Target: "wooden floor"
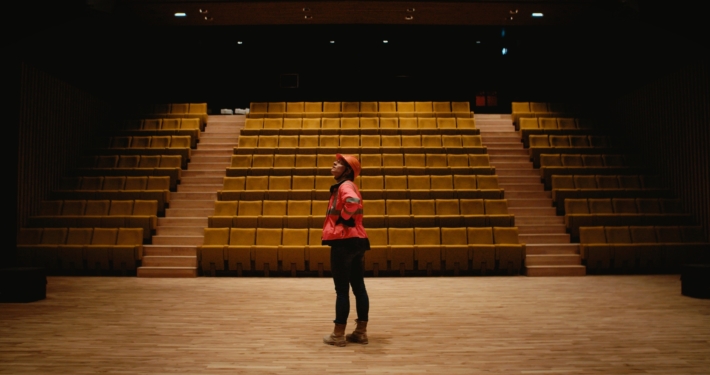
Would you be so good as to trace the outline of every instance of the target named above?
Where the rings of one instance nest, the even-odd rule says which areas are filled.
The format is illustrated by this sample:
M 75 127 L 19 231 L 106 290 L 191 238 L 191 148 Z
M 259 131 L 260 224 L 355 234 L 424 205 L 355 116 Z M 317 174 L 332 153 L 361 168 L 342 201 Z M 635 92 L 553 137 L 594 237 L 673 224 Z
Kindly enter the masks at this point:
M 681 296 L 679 275 L 649 276 L 603 276 L 540 278 L 512 277 L 372 278 L 366 280 L 371 300 L 369 345 L 352 344 L 340 349 L 324 345 L 320 339 L 332 329 L 334 294 L 331 279 L 243 278 L 147 279 L 132 278 L 52 277 L 48 280 L 48 299 L 28 304 L 0 304 L 0 374 L 374 374 L 708 374 L 710 370 L 710 301 Z

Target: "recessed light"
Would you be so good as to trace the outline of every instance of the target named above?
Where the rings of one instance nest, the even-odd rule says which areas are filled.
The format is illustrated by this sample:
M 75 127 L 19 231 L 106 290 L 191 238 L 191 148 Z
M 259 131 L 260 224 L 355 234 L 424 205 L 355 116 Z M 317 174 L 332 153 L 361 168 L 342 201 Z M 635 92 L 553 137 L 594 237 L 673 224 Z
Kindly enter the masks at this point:
M 405 15 L 405 20 L 406 20 L 410 21 L 414 19 L 415 18 L 411 15 L 407 15 L 406 17 Z
M 203 14 L 207 14 L 208 12 L 208 10 L 206 9 L 199 9 L 199 13 Z
M 330 44 L 335 44 L 335 42 L 336 41 L 332 40 L 331 39 Z
M 543 13 L 539 12 L 534 12 L 533 14 L 532 12 L 532 17 L 543 17 Z
M 213 17 L 207 16 L 204 17 L 205 20 L 210 22 L 214 20 Z
M 514 9 L 516 10 L 510 10 L 509 13 L 512 14 L 518 14 L 519 10 L 518 12 L 518 9 Z
M 304 12 L 309 12 L 310 10 L 310 8 L 305 7 L 301 10 Z
M 178 12 L 173 14 L 175 15 L 173 16 L 178 17 L 186 17 L 186 13 L 182 12 Z
M 388 40 L 383 40 L 384 45 L 385 44 L 388 44 Z
M 481 41 L 477 41 L 474 43 L 478 44 L 481 44 Z
M 407 10 L 405 11 L 412 13 L 410 12 L 415 12 L 415 8 L 407 8 Z
M 306 15 L 305 14 L 304 19 L 308 20 L 312 19 L 312 16 L 310 15 Z
M 508 53 L 508 49 L 504 47 L 503 49 L 502 47 L 502 55 L 506 55 Z
M 244 43 L 241 41 L 237 41 L 238 46 L 239 45 L 242 45 Z

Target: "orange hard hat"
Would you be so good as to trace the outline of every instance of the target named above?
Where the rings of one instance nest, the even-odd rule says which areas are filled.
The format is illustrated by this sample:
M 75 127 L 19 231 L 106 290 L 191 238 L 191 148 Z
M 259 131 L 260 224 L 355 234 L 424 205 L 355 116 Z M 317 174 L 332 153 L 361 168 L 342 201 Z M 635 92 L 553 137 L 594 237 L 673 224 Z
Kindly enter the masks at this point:
M 336 154 L 336 159 L 340 160 L 344 160 L 350 167 L 353 171 L 353 177 L 354 179 L 358 177 L 361 171 L 361 166 L 359 161 L 355 156 L 351 155 Z

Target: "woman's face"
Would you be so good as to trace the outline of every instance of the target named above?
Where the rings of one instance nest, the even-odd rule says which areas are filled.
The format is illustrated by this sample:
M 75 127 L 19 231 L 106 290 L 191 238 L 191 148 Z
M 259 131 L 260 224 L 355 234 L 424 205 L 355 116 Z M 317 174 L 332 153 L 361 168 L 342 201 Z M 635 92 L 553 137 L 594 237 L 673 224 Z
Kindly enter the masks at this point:
M 342 160 L 338 159 L 333 162 L 333 165 L 331 169 L 331 174 L 335 177 L 339 177 L 348 169 L 347 164 L 345 164 Z

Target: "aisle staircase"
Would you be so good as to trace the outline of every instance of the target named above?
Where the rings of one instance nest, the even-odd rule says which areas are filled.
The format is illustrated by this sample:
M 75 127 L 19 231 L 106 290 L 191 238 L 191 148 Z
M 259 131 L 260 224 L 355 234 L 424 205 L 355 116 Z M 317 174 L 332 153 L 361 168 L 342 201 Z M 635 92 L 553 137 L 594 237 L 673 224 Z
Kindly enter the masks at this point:
M 526 244 L 525 265 L 525 275 L 530 276 L 584 276 L 587 270 L 581 263 L 579 244 L 570 243 L 570 236 L 566 233 L 563 216 L 557 216 L 552 203 L 551 192 L 544 189 L 539 170 L 534 169 L 527 149 L 523 148 L 520 134 L 515 129 L 510 115 L 476 114 L 476 127 L 480 129 L 483 144 L 487 147 L 491 165 L 495 167 L 500 186 L 505 192 L 505 198 L 508 202 L 509 212 L 515 215 L 515 223 L 519 230 L 519 241 Z
M 194 277 L 198 276 L 196 250 L 197 246 L 202 245 L 204 229 L 208 226 L 208 217 L 214 213 L 214 203 L 217 199 L 217 191 L 222 189 L 223 181 L 241 130 L 244 125 L 245 116 L 235 116 L 209 116 L 205 131 L 201 133 L 197 149 L 191 151 L 191 159 L 186 170 L 182 171 L 182 176 L 176 192 L 172 192 L 169 206 L 164 217 L 158 218 L 158 226 L 151 245 L 145 245 L 142 267 L 138 268 L 137 277 Z

